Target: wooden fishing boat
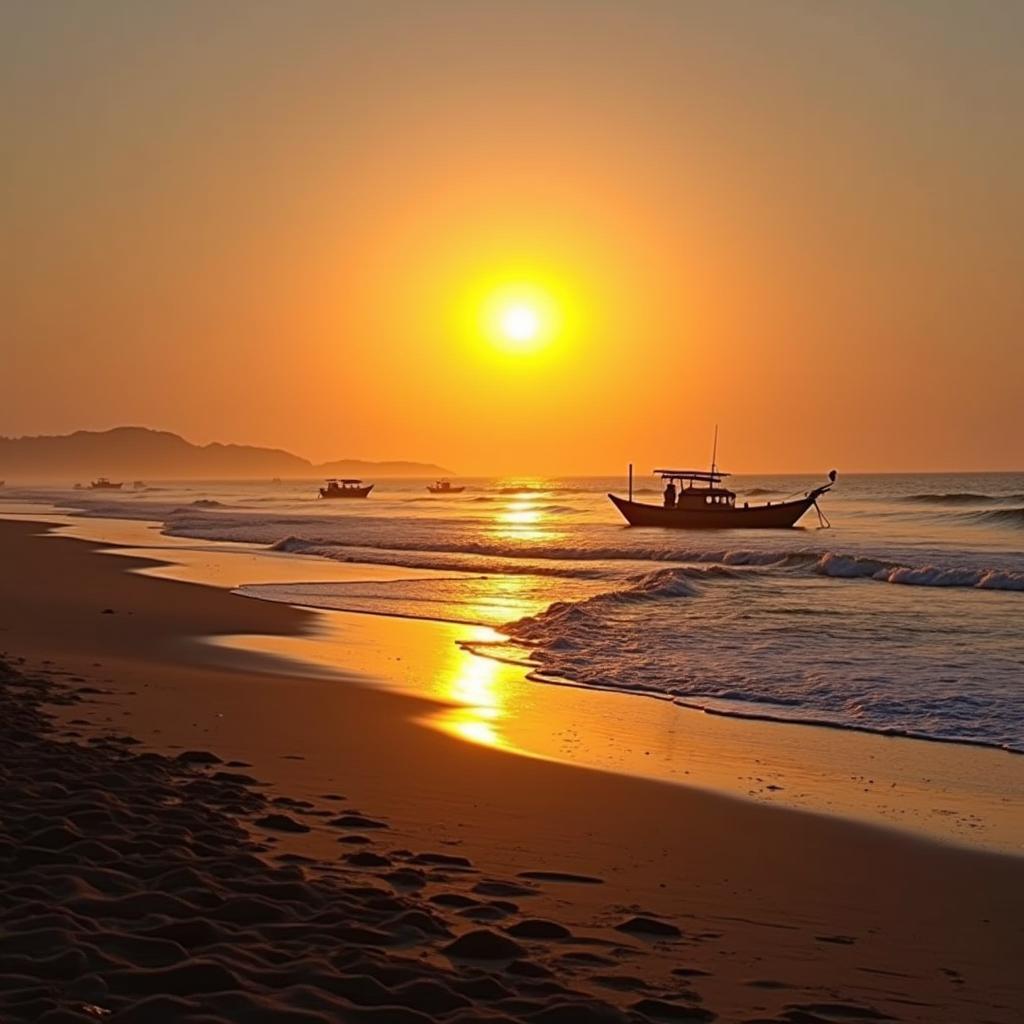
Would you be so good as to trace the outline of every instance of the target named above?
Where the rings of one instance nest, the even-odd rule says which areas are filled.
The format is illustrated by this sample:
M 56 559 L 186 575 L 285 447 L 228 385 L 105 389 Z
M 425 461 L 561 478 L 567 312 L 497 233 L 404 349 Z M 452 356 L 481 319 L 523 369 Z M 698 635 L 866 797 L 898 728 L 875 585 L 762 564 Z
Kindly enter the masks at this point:
M 428 485 L 427 490 L 433 494 L 454 494 L 461 493 L 465 490 L 465 486 L 453 486 L 449 480 L 438 480 L 432 485 Z
M 629 499 L 624 499 L 612 494 L 607 496 L 631 526 L 685 529 L 719 529 L 742 528 L 773 529 L 792 528 L 812 506 L 817 510 L 822 525 L 829 524 L 817 507 L 817 500 L 832 487 L 836 478 L 836 470 L 829 473 L 829 483 L 813 489 L 796 499 L 750 505 L 747 501 L 738 506 L 735 493 L 720 484 L 729 475 L 712 468 L 710 472 L 690 470 L 661 469 L 653 471 L 666 483 L 661 506 L 632 501 L 632 467 L 630 467 Z
M 118 490 L 123 487 L 123 482 L 112 482 L 105 477 L 100 477 L 90 483 L 89 489 L 105 489 Z
M 320 499 L 366 498 L 373 489 L 374 484 L 364 485 L 360 479 L 340 479 L 330 478 L 325 481 L 326 486 L 319 489 L 319 495 Z

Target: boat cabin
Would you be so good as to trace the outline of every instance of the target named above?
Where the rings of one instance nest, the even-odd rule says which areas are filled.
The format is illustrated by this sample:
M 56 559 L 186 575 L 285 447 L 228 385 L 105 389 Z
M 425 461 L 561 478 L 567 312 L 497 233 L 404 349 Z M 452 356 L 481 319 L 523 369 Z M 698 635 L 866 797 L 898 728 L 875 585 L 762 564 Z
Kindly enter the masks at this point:
M 735 508 L 736 494 L 721 485 L 722 480 L 730 474 L 715 470 L 707 471 L 656 469 L 653 473 L 660 475 L 665 484 L 663 499 L 665 508 L 693 509 L 704 508 Z
M 339 479 L 333 478 L 326 479 L 326 490 L 329 494 L 341 491 L 356 490 L 362 489 L 362 482 L 360 479 L 346 478 Z

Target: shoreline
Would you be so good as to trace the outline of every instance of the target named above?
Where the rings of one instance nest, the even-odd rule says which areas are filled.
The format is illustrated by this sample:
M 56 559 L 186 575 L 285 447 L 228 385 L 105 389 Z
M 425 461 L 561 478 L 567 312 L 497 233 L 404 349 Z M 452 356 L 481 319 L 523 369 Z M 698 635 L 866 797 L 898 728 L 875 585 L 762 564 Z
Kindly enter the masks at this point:
M 1013 810 L 1024 802 L 1024 765 L 1003 748 L 860 730 L 709 710 L 645 693 L 583 686 L 567 681 L 539 679 L 530 667 L 476 653 L 501 635 L 491 628 L 418 617 L 331 610 L 262 600 L 242 590 L 252 603 L 302 612 L 310 626 L 302 630 L 193 638 L 204 650 L 196 656 L 253 668 L 260 658 L 275 672 L 321 678 L 360 676 L 365 683 L 436 704 L 416 720 L 467 741 L 522 755 L 690 787 L 771 806 L 824 815 L 969 848 L 1024 856 L 1024 819 Z M 163 534 L 159 522 L 78 517 L 25 511 L 20 521 L 42 523 L 61 537 L 84 539 L 115 555 L 149 560 L 131 572 L 228 590 L 255 582 L 350 582 L 445 578 L 451 573 L 363 563 L 338 563 L 317 557 L 273 551 L 254 543 L 200 541 Z M 417 666 L 417 673 L 396 673 L 396 659 Z M 575 722 L 571 732 L 558 723 Z
M 93 730 L 129 729 L 143 749 L 212 748 L 222 757 L 246 761 L 276 789 L 302 799 L 334 790 L 342 778 L 354 805 L 371 807 L 392 821 L 391 837 L 416 850 L 451 844 L 487 873 L 559 872 L 601 879 L 601 884 L 555 883 L 539 905 L 575 926 L 596 925 L 627 905 L 681 922 L 690 938 L 679 957 L 700 972 L 699 987 L 706 1003 L 725 1020 L 784 1018 L 786 1007 L 840 1001 L 881 1008 L 895 1019 L 920 1022 L 1018 1019 L 1024 1007 L 1024 990 L 1013 970 L 1024 944 L 1024 864 L 1021 859 L 956 848 L 842 820 L 722 797 L 714 792 L 509 754 L 416 725 L 416 719 L 439 712 L 439 701 L 335 676 L 321 679 L 212 663 L 197 635 L 309 638 L 317 616 L 282 605 L 242 600 L 223 590 L 138 574 L 153 562 L 101 554 L 104 545 L 40 534 L 37 524 L 0 523 L 0 542 L 7 571 L 0 582 L 6 615 L 2 645 L 6 652 L 80 673 L 98 692 L 74 712 Z M 381 636 L 353 635 L 346 670 L 374 643 L 386 643 L 392 623 L 383 624 Z M 337 846 L 313 832 L 306 855 L 337 858 Z

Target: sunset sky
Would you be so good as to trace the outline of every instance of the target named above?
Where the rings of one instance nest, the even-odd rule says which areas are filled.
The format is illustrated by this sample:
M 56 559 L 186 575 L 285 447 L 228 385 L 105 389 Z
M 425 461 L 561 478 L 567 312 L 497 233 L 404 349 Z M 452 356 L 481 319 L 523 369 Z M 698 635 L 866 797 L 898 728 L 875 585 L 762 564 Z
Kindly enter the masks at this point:
M 197 442 L 220 440 L 281 446 L 315 460 L 346 456 L 435 460 L 464 473 L 591 473 L 706 460 L 715 423 L 722 431 L 720 463 L 737 472 L 1024 468 L 1024 2 L 911 2 L 529 2 L 67 2 L 10 2 L 0 12 L 3 246 L 0 434 L 51 433 L 132 423 L 174 430 Z

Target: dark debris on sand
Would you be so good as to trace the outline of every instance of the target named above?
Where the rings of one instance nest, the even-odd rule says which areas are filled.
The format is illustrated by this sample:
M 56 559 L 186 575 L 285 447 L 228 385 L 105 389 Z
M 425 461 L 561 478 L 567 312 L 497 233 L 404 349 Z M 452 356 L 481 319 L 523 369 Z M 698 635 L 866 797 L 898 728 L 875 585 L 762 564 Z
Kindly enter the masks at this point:
M 652 999 L 614 1004 L 579 989 L 580 977 L 549 969 L 570 933 L 555 922 L 527 919 L 503 932 L 468 923 L 454 914 L 474 899 L 429 899 L 414 885 L 386 885 L 385 858 L 351 854 L 345 866 L 318 864 L 296 854 L 270 859 L 258 838 L 265 829 L 293 831 L 307 827 L 281 811 L 245 777 L 214 769 L 221 760 L 198 750 L 172 757 L 136 751 L 115 736 L 74 743 L 60 737 L 42 706 L 81 699 L 51 678 L 29 677 L 0 661 L 0 1021 L 57 1024 L 102 1020 L 117 1024 L 245 1024 L 346 1022 L 404 1024 L 526 1021 L 535 1024 L 615 1024 L 667 1019 L 672 1005 Z M 410 855 L 418 867 L 390 872 L 423 878 L 423 869 L 466 871 L 465 859 L 436 854 Z M 495 882 L 476 882 L 478 897 L 532 891 Z M 333 827 L 384 828 L 385 823 L 355 815 L 330 822 Z M 710 1019 L 714 1014 L 688 1006 L 689 1019 Z

